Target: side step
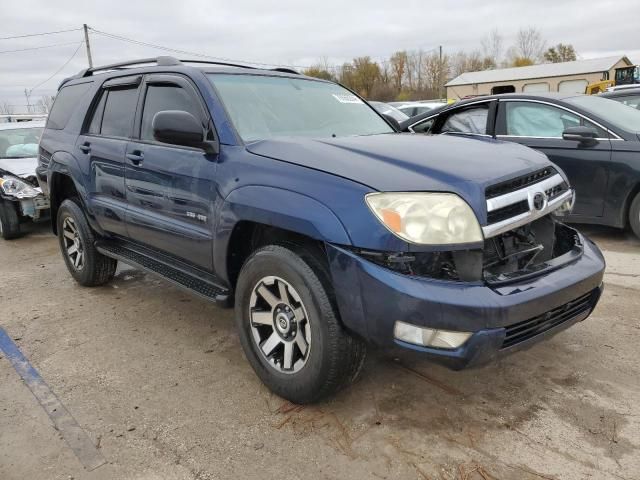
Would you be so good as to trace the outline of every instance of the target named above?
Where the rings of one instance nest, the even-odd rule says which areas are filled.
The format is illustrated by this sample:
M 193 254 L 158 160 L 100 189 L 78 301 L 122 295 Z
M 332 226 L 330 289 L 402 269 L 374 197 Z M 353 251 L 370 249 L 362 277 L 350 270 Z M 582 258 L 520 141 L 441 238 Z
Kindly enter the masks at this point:
M 231 296 L 229 290 L 217 284 L 213 276 L 170 259 L 164 256 L 140 247 L 118 242 L 98 241 L 95 245 L 97 250 L 104 255 L 110 257 L 137 268 L 156 275 L 179 287 L 185 289 L 194 294 L 227 307 Z

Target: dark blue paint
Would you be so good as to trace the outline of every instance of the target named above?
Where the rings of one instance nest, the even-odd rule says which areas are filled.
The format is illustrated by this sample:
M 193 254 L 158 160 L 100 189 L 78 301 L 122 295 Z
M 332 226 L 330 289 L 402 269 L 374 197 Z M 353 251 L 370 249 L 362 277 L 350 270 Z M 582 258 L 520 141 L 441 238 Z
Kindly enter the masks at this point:
M 243 221 L 273 226 L 325 243 L 337 301 L 343 322 L 352 331 L 377 344 L 395 347 L 392 331 L 395 320 L 440 328 L 478 332 L 462 351 L 445 353 L 436 349 L 421 349 L 427 355 L 459 358 L 452 363 L 467 364 L 470 357 L 490 357 L 504 325 L 526 319 L 577 297 L 600 286 L 605 262 L 596 247 L 585 241 L 585 251 L 575 262 L 526 282 L 493 289 L 481 283 L 456 283 L 404 276 L 368 262 L 345 247 L 394 252 L 429 251 L 437 247 L 410 245 L 388 231 L 371 213 L 365 202 L 365 194 L 380 191 L 429 191 L 457 193 L 472 207 L 481 224 L 486 224 L 485 186 L 540 169 L 550 163 L 544 155 L 519 145 L 482 137 L 474 139 L 457 136 L 430 137 L 396 134 L 324 139 L 282 138 L 243 144 L 209 80 L 201 69 L 181 66 L 136 69 L 143 75 L 137 109 L 130 139 L 107 139 L 81 134 L 85 116 L 105 80 L 132 74 L 128 72 L 114 72 L 71 82 L 88 81 L 92 84 L 64 131 L 45 130 L 40 147 L 54 156 L 46 172 L 45 191 L 59 173 L 73 178 L 93 226 L 101 237 L 127 238 L 210 273 L 231 289 L 228 263 L 232 234 Z M 151 74 L 173 74 L 193 92 L 207 113 L 202 125 L 211 124 L 220 149 L 218 154 L 141 140 L 138 135 L 145 88 Z M 93 153 L 85 154 L 77 147 L 90 140 Z M 233 70 L 237 73 L 288 75 L 283 73 Z M 481 248 L 481 245 L 447 247 L 451 249 Z

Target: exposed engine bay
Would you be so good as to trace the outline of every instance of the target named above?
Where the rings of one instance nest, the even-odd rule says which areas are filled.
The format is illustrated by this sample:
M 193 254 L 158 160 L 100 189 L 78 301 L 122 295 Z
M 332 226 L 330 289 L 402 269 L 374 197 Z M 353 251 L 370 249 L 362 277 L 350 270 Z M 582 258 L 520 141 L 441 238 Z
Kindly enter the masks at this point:
M 358 250 L 358 253 L 373 262 L 402 274 L 454 281 L 484 281 L 490 284 L 496 284 L 511 281 L 538 273 L 549 268 L 557 267 L 569 261 L 583 250 L 577 231 L 555 220 L 552 216 L 548 215 L 529 224 L 485 240 L 484 250 L 470 250 L 404 253 L 392 253 Z
M 552 216 L 547 216 L 516 229 L 486 240 L 483 252 L 483 278 L 489 282 L 497 282 L 506 281 L 525 274 L 534 273 L 546 267 L 555 259 L 573 251 L 578 254 L 581 250 L 579 236 L 575 230 L 554 220 Z

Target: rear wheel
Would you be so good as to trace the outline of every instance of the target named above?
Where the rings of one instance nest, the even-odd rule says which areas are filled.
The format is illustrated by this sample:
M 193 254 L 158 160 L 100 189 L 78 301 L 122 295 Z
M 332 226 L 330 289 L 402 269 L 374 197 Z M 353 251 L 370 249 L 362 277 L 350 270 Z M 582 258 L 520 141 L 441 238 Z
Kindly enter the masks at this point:
M 629 215 L 629 220 L 630 226 L 632 230 L 639 239 L 640 237 L 640 193 L 638 193 L 635 198 L 632 202 L 630 206 Z
M 240 273 L 236 290 L 236 321 L 242 345 L 248 360 L 259 377 L 273 392 L 295 403 L 303 404 L 313 402 L 333 393 L 345 385 L 355 380 L 362 367 L 366 352 L 364 343 L 347 332 L 339 322 L 337 310 L 331 300 L 331 288 L 328 277 L 319 260 L 308 251 L 301 248 L 270 245 L 258 250 L 247 260 Z
M 57 217 L 57 228 L 60 248 L 68 270 L 77 282 L 84 286 L 99 286 L 107 283 L 114 277 L 117 266 L 117 261 L 101 254 L 95 247 L 95 237 L 80 206 L 73 200 L 67 199 L 60 206 Z
M 12 203 L 4 201 L 0 199 L 0 235 L 3 239 L 8 240 L 14 239 L 19 237 L 21 233 L 18 213 Z

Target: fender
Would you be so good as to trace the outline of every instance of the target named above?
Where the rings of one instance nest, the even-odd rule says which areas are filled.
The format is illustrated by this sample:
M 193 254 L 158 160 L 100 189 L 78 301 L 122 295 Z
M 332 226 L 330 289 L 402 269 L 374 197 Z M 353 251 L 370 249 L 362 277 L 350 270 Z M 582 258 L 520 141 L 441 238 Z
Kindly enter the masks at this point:
M 69 153 L 64 151 L 57 151 L 52 156 L 47 171 L 47 181 L 50 199 L 52 207 L 51 214 L 51 223 L 54 234 L 57 234 L 56 217 L 57 219 L 57 207 L 61 202 L 57 197 L 58 185 L 62 176 L 69 178 L 73 183 L 85 210 L 89 223 L 94 230 L 101 234 L 104 233 L 95 220 L 88 201 L 87 194 L 84 181 L 82 181 L 83 174 L 77 159 Z
M 226 261 L 230 238 L 236 224 L 241 221 L 250 221 L 276 227 L 307 236 L 316 240 L 343 245 L 351 245 L 351 240 L 345 228 L 333 211 L 319 201 L 298 192 L 272 187 L 256 185 L 249 185 L 233 190 L 226 198 L 219 209 L 217 226 L 215 231 L 214 250 L 214 263 L 218 275 L 226 279 L 227 266 Z

